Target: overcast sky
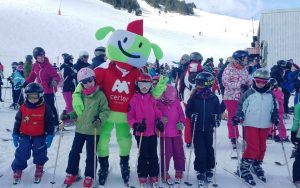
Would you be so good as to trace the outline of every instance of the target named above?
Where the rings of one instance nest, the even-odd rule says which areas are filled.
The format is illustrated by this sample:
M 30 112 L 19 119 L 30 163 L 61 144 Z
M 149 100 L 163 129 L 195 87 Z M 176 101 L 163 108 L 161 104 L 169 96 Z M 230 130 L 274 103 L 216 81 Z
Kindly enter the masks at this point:
M 254 16 L 254 19 L 259 19 L 260 13 L 263 10 L 281 9 L 290 8 L 300 8 L 300 0 L 186 0 L 184 1 L 189 2 L 193 1 L 196 5 L 198 9 L 199 8 L 203 10 L 208 12 L 231 16 L 241 18 L 250 19 Z

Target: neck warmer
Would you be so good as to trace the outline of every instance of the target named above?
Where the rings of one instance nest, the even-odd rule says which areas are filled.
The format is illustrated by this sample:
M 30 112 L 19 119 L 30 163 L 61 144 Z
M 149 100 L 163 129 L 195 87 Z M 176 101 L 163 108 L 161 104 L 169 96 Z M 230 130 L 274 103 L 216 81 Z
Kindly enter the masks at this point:
M 83 94 L 87 96 L 93 93 L 97 90 L 98 87 L 96 86 L 92 86 L 88 88 L 88 89 L 83 87 L 82 90 Z

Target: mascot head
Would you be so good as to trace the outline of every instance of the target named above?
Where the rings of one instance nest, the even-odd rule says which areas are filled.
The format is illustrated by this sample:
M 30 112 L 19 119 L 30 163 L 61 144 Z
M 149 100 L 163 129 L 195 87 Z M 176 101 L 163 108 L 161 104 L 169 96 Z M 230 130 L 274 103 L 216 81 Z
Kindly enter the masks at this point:
M 98 29 L 95 35 L 97 40 L 103 40 L 111 31 L 112 33 L 110 37 L 107 42 L 106 51 L 106 55 L 110 60 L 120 62 L 126 63 L 134 67 L 139 68 L 145 66 L 150 54 L 152 48 L 156 59 L 160 60 L 163 56 L 163 53 L 160 47 L 156 44 L 150 42 L 147 38 L 143 37 L 143 20 L 137 20 L 128 24 L 127 30 L 116 30 L 112 27 L 109 26 Z

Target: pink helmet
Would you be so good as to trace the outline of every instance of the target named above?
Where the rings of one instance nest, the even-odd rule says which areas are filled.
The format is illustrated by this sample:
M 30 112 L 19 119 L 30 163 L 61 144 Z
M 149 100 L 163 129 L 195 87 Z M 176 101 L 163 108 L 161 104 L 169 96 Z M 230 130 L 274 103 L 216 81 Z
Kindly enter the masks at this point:
M 78 73 L 77 74 L 77 81 L 80 82 L 85 79 L 92 77 L 95 77 L 95 74 L 93 70 L 87 67 L 80 69 Z
M 22 65 L 18 65 L 16 68 L 17 71 L 22 71 L 23 73 L 24 69 Z
M 167 87 L 162 96 L 162 100 L 167 102 L 167 101 L 172 103 L 173 102 L 177 99 L 177 92 L 175 88 L 176 87 L 170 86 L 172 85 L 167 85 Z

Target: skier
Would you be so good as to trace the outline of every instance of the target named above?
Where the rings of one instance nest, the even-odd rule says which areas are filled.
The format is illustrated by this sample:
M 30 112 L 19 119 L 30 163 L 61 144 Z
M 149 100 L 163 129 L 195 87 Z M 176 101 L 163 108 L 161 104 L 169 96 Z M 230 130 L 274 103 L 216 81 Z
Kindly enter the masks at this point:
M 300 145 L 299 147 L 300 141 L 300 131 L 299 127 L 300 117 L 300 103 L 295 104 L 294 115 L 293 125 L 291 129 L 291 141 L 297 149 L 294 163 L 293 164 L 293 181 L 298 188 L 300 188 L 300 175 L 299 171 L 300 167 Z
M 99 66 L 105 62 L 106 62 L 107 58 L 105 54 L 105 49 L 106 51 L 105 47 L 99 46 L 101 47 L 97 47 L 94 52 L 95 57 L 92 60 L 92 64 L 89 66 L 93 69 L 94 69 Z
M 233 61 L 227 65 L 222 75 L 222 83 L 225 87 L 223 99 L 225 105 L 228 112 L 228 119 L 227 123 L 228 131 L 228 136 L 231 142 L 233 149 L 236 149 L 236 141 L 239 136 L 238 128 L 233 126 L 231 121 L 230 121 L 232 117 L 236 112 L 238 104 L 238 101 L 242 93 L 248 89 L 251 84 L 251 81 L 248 74 L 247 67 L 248 57 L 249 55 L 247 51 L 242 50 L 238 50 L 233 53 L 232 58 Z M 236 136 L 235 134 L 236 131 Z
M 11 77 L 10 75 L 7 79 L 7 81 L 9 81 L 12 87 L 12 93 L 11 91 L 13 101 L 11 105 L 10 104 L 9 108 L 17 109 L 18 96 L 17 96 L 13 81 L 14 72 L 15 72 L 18 65 L 18 63 L 16 62 L 12 62 L 11 64 L 12 72 Z
M 141 74 L 136 80 L 136 91 L 129 103 L 128 120 L 129 125 L 134 129 L 134 133 L 137 143 L 139 150 L 137 170 L 139 180 L 141 187 L 147 187 L 148 175 L 150 178 L 151 187 L 158 188 L 158 181 L 159 169 L 157 151 L 157 132 L 164 132 L 164 126 L 162 120 L 161 122 L 162 116 L 161 112 L 157 108 L 157 103 L 155 99 L 151 94 L 152 82 L 150 75 L 145 74 Z
M 94 129 L 96 129 L 97 141 L 98 143 L 100 132 L 100 127 L 107 118 L 109 113 L 109 109 L 108 104 L 106 97 L 102 91 L 97 87 L 95 80 L 95 74 L 93 70 L 87 67 L 83 68 L 78 72 L 77 77 L 78 82 L 83 86 L 82 93 L 83 91 L 83 98 L 85 109 L 81 115 L 79 116 L 74 112 L 67 113 L 65 110 L 61 115 L 61 120 L 65 121 L 72 119 L 77 118 L 76 126 L 75 135 L 72 146 L 69 156 L 68 165 L 66 171 L 67 174 L 64 183 L 67 186 L 71 186 L 79 177 L 80 179 L 79 170 L 80 154 L 86 141 L 86 157 L 85 178 L 83 183 L 83 187 L 91 188 L 93 184 L 94 174 L 94 155 L 96 154 L 94 150 L 94 141 Z
M 15 108 L 17 110 L 19 106 L 19 105 L 23 104 L 24 101 L 22 91 L 22 86 L 25 80 L 24 77 L 24 73 L 23 75 L 24 70 L 22 65 L 18 65 L 15 72 L 12 75 L 12 80 L 14 88 L 14 97 L 15 97 L 14 101 L 16 101 Z
M 11 166 L 14 172 L 13 176 L 14 180 L 13 184 L 17 184 L 21 181 L 22 172 L 27 166 L 27 161 L 31 155 L 31 149 L 33 154 L 33 162 L 36 166 L 35 175 L 35 183 L 39 183 L 42 177 L 44 164 L 48 161 L 47 150 L 51 145 L 54 135 L 54 131 L 53 116 L 51 108 L 44 102 L 44 93 L 43 89 L 41 85 L 37 83 L 31 83 L 26 86 L 25 91 L 25 103 L 20 106 L 19 110 L 16 115 L 14 127 L 12 136 L 14 145 L 17 148 L 15 154 L 15 158 Z
M 175 174 L 175 183 L 180 183 L 183 176 L 183 171 L 185 171 L 185 157 L 183 147 L 182 132 L 184 128 L 185 117 L 180 102 L 178 98 L 176 89 L 172 86 L 168 85 L 165 91 L 158 102 L 158 107 L 162 113 L 163 117 L 163 121 L 165 121 L 165 128 L 164 133 L 161 134 L 160 152 L 161 154 L 161 174 L 162 178 L 167 184 L 172 185 L 173 183 L 170 176 L 168 172 L 171 158 L 173 157 L 174 162 Z
M 266 182 L 266 179 L 264 175 L 264 171 L 261 165 L 262 165 L 266 149 L 266 143 L 267 137 L 269 130 L 273 122 L 276 126 L 279 124 L 279 120 L 277 106 L 275 98 L 270 90 L 270 86 L 269 82 L 270 76 L 269 72 L 265 69 L 260 69 L 256 70 L 253 74 L 253 84 L 251 88 L 244 93 L 240 99 L 238 104 L 238 108 L 236 114 L 232 118 L 232 122 L 234 127 L 243 122 L 243 126 L 245 131 L 245 135 L 246 147 L 242 157 L 240 167 L 237 172 L 245 182 L 251 185 L 255 185 L 256 184 L 250 171 L 250 167 L 253 173 L 262 181 Z
M 58 130 L 58 127 L 59 123 L 57 110 L 55 106 L 55 93 L 57 90 L 57 84 L 59 83 L 60 79 L 59 75 L 50 63 L 48 58 L 45 56 L 45 52 L 43 48 L 39 47 L 37 47 L 33 49 L 33 56 L 36 60 L 36 61 L 33 65 L 29 76 L 24 83 L 23 86 L 24 87 L 29 83 L 34 82 L 36 79 L 36 82 L 41 84 L 43 88 L 44 92 L 44 99 L 47 104 L 51 107 L 53 113 L 54 123 L 55 126 Z
M 24 76 L 26 80 L 29 75 L 31 71 L 32 67 L 32 57 L 33 59 L 32 55 L 26 55 L 25 59 L 24 68 Z
M 78 73 L 80 69 L 87 67 L 91 66 L 90 65 L 88 62 L 89 57 L 89 53 L 85 51 L 81 51 L 79 55 L 79 57 L 76 63 L 75 65 L 74 63 L 74 67 L 77 71 Z
M 195 153 L 194 169 L 197 171 L 197 177 L 199 186 L 202 187 L 205 185 L 205 182 L 211 183 L 213 176 L 213 169 L 215 166 L 215 161 L 213 145 L 213 135 L 214 129 L 220 125 L 220 116 L 219 111 L 220 105 L 218 97 L 213 93 L 212 94 L 211 88 L 213 84 L 215 79 L 213 75 L 207 72 L 201 72 L 196 76 L 195 80 L 196 86 L 188 102 L 186 109 L 186 116 L 191 119 L 191 123 L 192 131 L 194 131 L 192 140 L 194 145 Z

